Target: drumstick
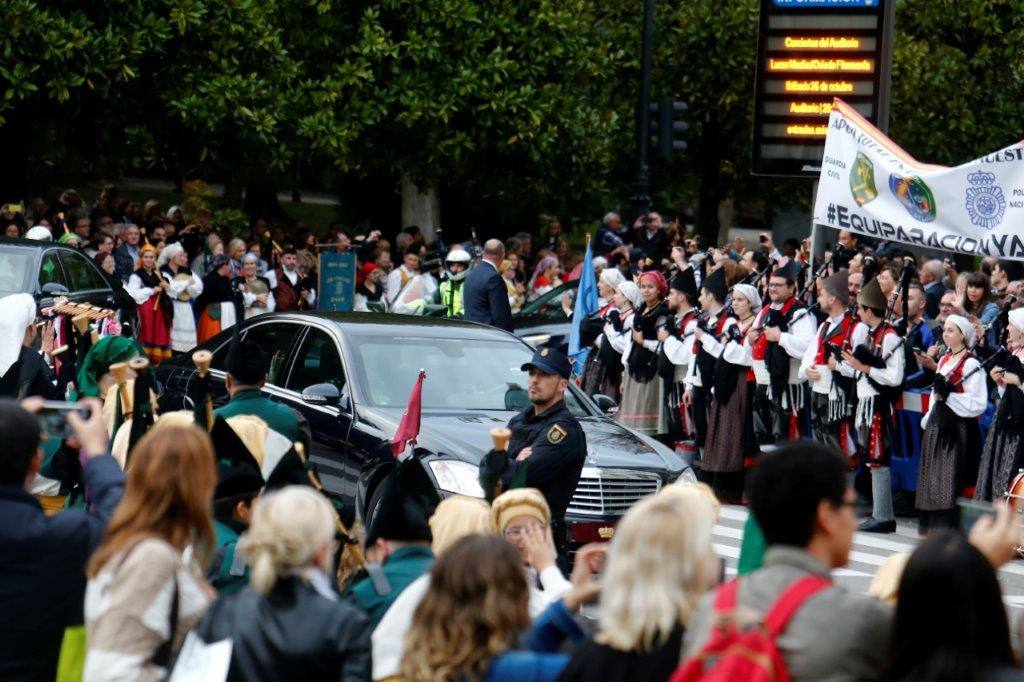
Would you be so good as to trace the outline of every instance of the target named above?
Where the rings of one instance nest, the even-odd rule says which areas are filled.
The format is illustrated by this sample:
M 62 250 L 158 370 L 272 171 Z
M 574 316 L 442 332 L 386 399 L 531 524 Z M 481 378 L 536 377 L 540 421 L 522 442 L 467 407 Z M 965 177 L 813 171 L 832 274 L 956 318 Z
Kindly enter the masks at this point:
M 80 336 L 84 336 L 88 331 L 90 323 L 90 315 L 83 313 L 76 316 L 71 319 L 72 324 Z
M 113 374 L 118 387 L 122 408 L 122 415 L 123 419 L 131 419 L 131 397 L 128 392 L 126 384 L 129 368 L 128 363 L 122 362 L 110 364 L 109 371 Z
M 508 448 L 508 444 L 511 436 L 511 431 L 507 428 L 493 428 L 489 430 L 493 443 L 493 448 L 495 452 L 506 452 Z
M 212 361 L 212 353 L 207 350 L 199 350 L 192 354 L 192 359 L 197 368 L 200 378 L 206 378 Z M 213 414 L 212 401 L 208 393 L 205 398 L 205 410 L 207 425 L 212 428 L 213 422 Z

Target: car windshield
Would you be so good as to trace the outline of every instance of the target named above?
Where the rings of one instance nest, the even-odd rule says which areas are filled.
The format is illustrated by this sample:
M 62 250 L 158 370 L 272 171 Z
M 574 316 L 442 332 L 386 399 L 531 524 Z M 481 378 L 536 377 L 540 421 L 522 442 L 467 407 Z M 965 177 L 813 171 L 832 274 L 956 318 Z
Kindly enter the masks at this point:
M 531 350 L 523 344 L 512 341 L 453 339 L 352 334 L 349 338 L 357 358 L 353 379 L 359 384 L 366 403 L 378 407 L 405 406 L 420 369 L 426 370 L 421 407 L 428 409 L 519 411 L 530 405 L 527 389 L 529 376 L 519 368 L 531 359 Z M 571 412 L 579 417 L 589 414 L 571 389 L 567 389 L 565 397 Z
M 1 249 L 0 254 L 0 296 L 18 293 L 26 291 L 26 285 L 29 279 L 28 272 L 32 264 L 34 253 L 26 249 Z

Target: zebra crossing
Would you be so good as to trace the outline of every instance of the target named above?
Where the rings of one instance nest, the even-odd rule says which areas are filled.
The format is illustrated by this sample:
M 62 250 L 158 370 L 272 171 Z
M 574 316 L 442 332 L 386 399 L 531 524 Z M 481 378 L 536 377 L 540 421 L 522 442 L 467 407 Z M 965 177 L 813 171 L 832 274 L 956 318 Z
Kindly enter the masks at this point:
M 856 533 L 848 565 L 832 572 L 835 582 L 854 592 L 866 594 L 874 574 L 889 556 L 898 553 L 912 553 L 918 542 L 916 519 L 898 519 L 896 534 L 887 535 Z M 720 519 L 713 531 L 714 547 L 719 556 L 726 560 L 726 577 L 735 577 L 742 536 L 742 529 L 749 513 L 745 507 L 737 505 L 724 505 L 721 509 Z M 1016 629 L 1017 621 L 1024 613 L 1024 561 L 1011 562 L 1001 568 L 998 575 L 1012 628 Z

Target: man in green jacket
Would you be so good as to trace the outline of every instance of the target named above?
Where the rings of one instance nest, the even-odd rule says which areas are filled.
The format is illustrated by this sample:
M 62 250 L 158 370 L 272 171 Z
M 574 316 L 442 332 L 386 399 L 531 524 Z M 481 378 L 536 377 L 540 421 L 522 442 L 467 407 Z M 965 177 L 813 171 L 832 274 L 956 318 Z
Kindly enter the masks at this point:
M 249 526 L 254 502 L 265 483 L 256 463 L 249 452 L 238 452 L 237 446 L 230 449 L 220 447 L 215 430 L 213 434 L 215 449 L 219 455 L 217 463 L 218 481 L 214 494 L 214 506 L 215 552 L 207 574 L 208 579 L 220 595 L 232 594 L 249 583 L 249 566 L 236 551 L 239 536 Z M 224 423 L 218 423 L 219 428 L 232 428 Z
M 215 415 L 227 418 L 239 415 L 254 415 L 264 420 L 270 428 L 293 442 L 306 442 L 297 414 L 289 407 L 272 401 L 262 393 L 261 389 L 267 381 L 269 368 L 269 357 L 260 345 L 252 340 L 234 341 L 225 362 L 226 376 L 226 390 L 231 397 L 229 402 L 215 411 Z
M 368 528 L 364 544 L 367 561 L 367 576 L 353 585 L 348 594 L 355 604 L 369 616 L 371 628 L 375 628 L 399 595 L 415 580 L 428 572 L 434 558 L 430 546 L 432 537 L 428 521 L 429 513 L 424 505 L 425 499 L 436 495 L 431 484 L 429 492 L 422 488 L 430 483 L 423 483 L 422 466 L 416 459 L 397 464 L 394 472 L 382 484 L 386 487 Z

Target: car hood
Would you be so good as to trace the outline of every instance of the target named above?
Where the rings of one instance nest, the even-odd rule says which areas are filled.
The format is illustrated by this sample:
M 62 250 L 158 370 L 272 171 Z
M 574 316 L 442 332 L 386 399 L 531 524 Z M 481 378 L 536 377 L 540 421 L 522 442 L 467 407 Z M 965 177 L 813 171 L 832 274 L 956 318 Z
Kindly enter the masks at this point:
M 570 322 L 567 318 L 541 314 L 534 314 L 532 315 L 521 315 L 513 316 L 512 321 L 514 333 L 520 335 L 524 332 L 534 333 L 535 332 L 546 332 L 552 329 L 563 330 L 568 330 L 570 326 Z
M 501 411 L 440 411 L 426 410 L 422 413 L 420 435 L 416 445 L 436 455 L 452 457 L 475 464 L 493 447 L 489 429 L 504 427 L 516 413 Z M 685 465 L 673 451 L 654 440 L 634 432 L 605 417 L 588 417 L 580 419 L 588 445 L 587 466 L 668 470 L 670 478 L 684 469 Z M 402 407 L 373 408 L 358 406 L 359 420 L 367 422 L 385 434 L 394 434 L 403 413 Z

